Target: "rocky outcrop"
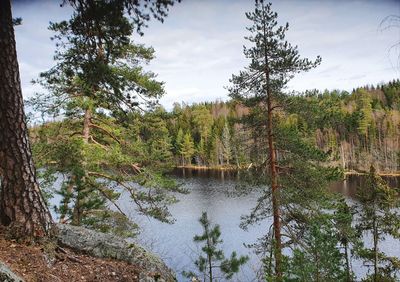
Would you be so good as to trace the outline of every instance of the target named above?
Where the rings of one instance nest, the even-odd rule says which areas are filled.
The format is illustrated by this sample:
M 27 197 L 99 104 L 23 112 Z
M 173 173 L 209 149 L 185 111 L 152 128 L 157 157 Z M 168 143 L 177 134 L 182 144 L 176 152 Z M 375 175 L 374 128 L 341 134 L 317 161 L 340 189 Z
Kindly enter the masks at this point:
M 69 247 L 75 250 L 84 252 L 93 256 L 103 258 L 110 258 L 128 262 L 140 268 L 141 270 L 140 281 L 159 281 L 157 282 L 166 281 L 164 282 L 176 281 L 174 272 L 166 266 L 164 262 L 157 256 L 147 251 L 143 248 L 135 244 L 129 243 L 123 238 L 108 234 L 98 232 L 82 227 L 60 224 L 56 225 L 59 228 L 58 237 L 59 244 Z
M 0 261 L 0 281 L 3 282 L 24 282 L 24 280 L 11 271 L 5 264 Z

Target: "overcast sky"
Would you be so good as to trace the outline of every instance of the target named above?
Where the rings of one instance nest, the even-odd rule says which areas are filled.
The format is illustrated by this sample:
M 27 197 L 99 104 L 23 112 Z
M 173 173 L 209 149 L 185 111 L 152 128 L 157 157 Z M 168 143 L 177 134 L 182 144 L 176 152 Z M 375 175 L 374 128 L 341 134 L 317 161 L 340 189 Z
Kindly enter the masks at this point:
M 322 64 L 316 69 L 298 76 L 290 82 L 289 89 L 301 91 L 308 89 L 339 89 L 350 90 L 358 86 L 385 82 L 400 77 L 399 56 L 400 48 L 389 48 L 400 40 L 400 27 L 381 31 L 380 23 L 388 15 L 400 15 L 400 0 L 359 1 L 341 0 L 330 1 L 315 0 L 287 1 L 273 1 L 272 9 L 277 11 L 280 23 L 290 22 L 290 29 L 286 38 L 294 45 L 299 45 L 300 55 L 313 59 L 319 54 L 322 58 Z M 134 34 L 134 39 L 138 42 L 153 46 L 156 52 L 156 59 L 151 62 L 149 69 L 157 73 L 160 80 L 165 82 L 166 94 L 160 102 L 167 108 L 171 108 L 173 102 L 191 102 L 210 101 L 227 98 L 227 92 L 223 87 L 229 85 L 229 78 L 248 64 L 242 53 L 243 45 L 248 43 L 243 37 L 247 34 L 245 27 L 249 25 L 244 13 L 253 9 L 254 2 L 250 0 L 184 0 L 170 9 L 170 14 L 163 24 L 154 21 L 150 23 L 143 37 Z M 23 25 L 16 27 L 17 48 L 24 98 L 34 95 L 35 89 L 29 82 L 38 76 L 39 72 L 47 70 L 53 65 L 54 43 L 50 41 L 51 32 L 47 30 L 49 21 L 58 21 L 70 18 L 71 12 L 69 8 L 60 8 L 60 0 L 46 1 L 13 1 L 13 17 L 23 17 Z

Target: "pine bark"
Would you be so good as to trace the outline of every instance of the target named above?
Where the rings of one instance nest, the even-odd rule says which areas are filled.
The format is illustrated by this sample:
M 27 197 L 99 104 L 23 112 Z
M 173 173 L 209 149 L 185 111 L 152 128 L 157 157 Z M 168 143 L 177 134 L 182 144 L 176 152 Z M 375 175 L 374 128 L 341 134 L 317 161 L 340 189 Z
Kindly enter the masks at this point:
M 15 38 L 12 17 L 10 0 L 0 0 L 0 123 L 0 178 L 1 182 L 0 201 L 0 220 L 1 224 L 8 226 L 15 235 L 23 237 L 42 237 L 48 235 L 52 225 L 52 220 L 51 216 L 40 191 L 32 158 L 31 150 L 28 138 L 28 129 L 26 124 L 16 50 Z
M 84 142 L 87 144 L 89 142 L 90 132 L 90 123 L 91 116 L 92 118 L 91 112 L 89 108 L 88 107 L 85 111 L 83 124 L 83 128 L 82 133 Z
M 273 115 L 272 113 L 273 109 L 272 104 L 272 95 L 270 85 L 270 80 L 268 66 L 268 58 L 266 57 L 267 68 L 265 72 L 267 83 L 267 133 L 269 156 L 269 167 L 271 178 L 272 201 L 273 217 L 274 241 L 275 270 L 276 281 L 282 281 L 282 245 L 281 232 L 280 209 L 280 193 L 278 183 L 278 175 L 276 163 L 276 155 L 273 132 L 272 127 L 273 127 L 272 122 Z
M 282 248 L 281 235 L 280 212 L 279 190 L 278 183 L 278 177 L 276 165 L 276 154 L 274 144 L 274 140 L 272 130 L 272 103 L 271 98 L 269 93 L 267 100 L 268 114 L 268 121 L 267 134 L 269 149 L 269 158 L 270 156 L 269 166 L 271 177 L 272 202 L 273 214 L 274 239 L 275 243 L 274 249 L 275 257 L 275 273 L 277 281 L 282 281 Z

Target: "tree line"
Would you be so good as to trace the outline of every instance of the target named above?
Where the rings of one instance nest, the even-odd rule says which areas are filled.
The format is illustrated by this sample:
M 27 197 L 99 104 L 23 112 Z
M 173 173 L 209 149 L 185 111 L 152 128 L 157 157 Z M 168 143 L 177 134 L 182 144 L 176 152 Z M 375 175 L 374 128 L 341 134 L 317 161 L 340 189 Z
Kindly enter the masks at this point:
M 301 132 L 317 147 L 324 152 L 329 153 L 328 163 L 340 167 L 346 171 L 368 172 L 370 164 L 374 164 L 379 172 L 398 172 L 399 168 L 400 80 L 399 79 L 374 86 L 366 86 L 357 88 L 350 92 L 337 90 L 329 91 L 321 91 L 315 90 L 292 94 L 285 99 L 287 106 L 286 111 L 280 110 L 277 119 Z M 195 104 L 175 103 L 171 111 L 167 111 L 161 106 L 152 111 L 143 114 L 143 126 L 149 128 L 149 133 L 154 127 L 154 121 L 161 119 L 156 123 L 158 129 L 164 133 L 159 137 L 166 141 L 164 148 L 164 153 L 172 157 L 174 165 L 179 166 L 219 167 L 240 168 L 255 163 L 263 150 L 258 146 L 253 146 L 256 140 L 247 126 L 243 123 L 251 109 L 234 99 L 226 101 L 204 102 Z M 144 132 L 139 133 L 141 140 L 148 140 L 148 133 Z
M 262 256 L 263 278 L 267 281 L 355 281 L 351 263 L 353 256 L 363 260 L 371 271 L 364 277 L 366 281 L 396 281 L 400 269 L 398 257 L 390 257 L 380 250 L 380 242 L 387 236 L 399 239 L 399 214 L 400 198 L 398 188 L 391 188 L 377 175 L 375 166 L 380 170 L 398 171 L 399 80 L 375 87 L 362 87 L 349 93 L 342 91 L 308 91 L 299 95 L 287 94 L 286 85 L 297 73 L 313 69 L 322 62 L 318 55 L 313 61 L 300 56 L 298 48 L 285 40 L 289 24 L 280 25 L 270 3 L 256 0 L 254 11 L 245 14 L 250 23 L 244 55 L 250 62 L 248 67 L 232 77 L 228 90 L 232 101 L 191 105 L 176 105 L 170 113 L 157 105 L 157 101 L 164 93 L 163 83 L 157 81 L 156 75 L 142 67 L 153 58 L 153 49 L 133 42 L 131 35 L 141 29 L 151 17 L 163 20 L 174 1 L 71 1 L 63 1 L 75 10 L 69 20 L 50 24 L 56 46 L 55 65 L 35 81 L 47 90 L 28 101 L 30 106 L 47 117 L 59 118 L 31 128 L 32 151 L 30 146 L 24 114 L 16 55 L 10 1 L 0 1 L 0 48 L 0 59 L 5 67 L 0 74 L 0 172 L 1 179 L 0 220 L 18 237 L 42 237 L 50 235 L 53 222 L 43 197 L 47 185 L 52 186 L 61 178 L 61 201 L 56 208 L 62 222 L 130 236 L 135 232 L 135 225 L 119 206 L 117 199 L 123 194 L 128 196 L 138 212 L 165 222 L 173 222 L 167 206 L 176 201 L 176 192 L 185 193 L 165 174 L 174 165 L 231 166 L 240 170 L 244 186 L 251 190 L 262 186 L 262 193 L 249 214 L 243 217 L 241 227 L 248 228 L 254 224 L 264 224 L 265 233 L 253 246 Z M 195 237 L 196 242 L 203 243 L 204 256 L 200 256 L 198 261 L 199 271 L 213 277 L 212 270 L 217 266 L 230 278 L 247 259 L 233 254 L 227 260 L 217 248 L 220 232 L 218 227 L 212 227 L 205 214 L 200 218 L 204 233 Z M 329 182 L 342 178 L 343 168 L 367 171 L 367 182 L 358 190 L 359 200 L 354 206 L 328 191 Z M 363 235 L 372 236 L 372 246 L 363 243 Z M 39 169 L 36 174 L 33 159 Z

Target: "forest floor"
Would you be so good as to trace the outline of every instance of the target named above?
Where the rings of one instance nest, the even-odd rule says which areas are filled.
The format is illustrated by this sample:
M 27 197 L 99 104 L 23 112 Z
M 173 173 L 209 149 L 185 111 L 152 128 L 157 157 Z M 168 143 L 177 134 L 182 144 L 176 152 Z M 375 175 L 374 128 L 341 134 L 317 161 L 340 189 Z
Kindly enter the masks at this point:
M 48 243 L 43 245 L 19 243 L 17 241 L 5 239 L 4 232 L 0 231 L 0 260 L 8 266 L 13 272 L 21 277 L 27 282 L 46 282 L 50 281 L 54 282 L 89 281 L 111 282 L 112 281 L 122 281 L 126 282 L 139 281 L 139 269 L 129 263 L 115 260 L 97 258 L 76 252 L 68 248 L 63 248 Z

